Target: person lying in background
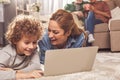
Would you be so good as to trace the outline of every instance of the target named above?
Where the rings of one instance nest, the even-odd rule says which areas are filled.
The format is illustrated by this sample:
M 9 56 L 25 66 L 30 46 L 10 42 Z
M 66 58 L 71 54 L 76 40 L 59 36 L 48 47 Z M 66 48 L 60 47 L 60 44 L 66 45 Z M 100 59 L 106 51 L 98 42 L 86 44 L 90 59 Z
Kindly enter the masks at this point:
M 85 27 L 89 34 L 88 37 L 88 43 L 91 43 L 95 41 L 93 34 L 94 34 L 94 26 L 97 24 L 104 23 L 108 23 L 108 22 L 111 17 L 110 9 L 109 8 L 108 4 L 104 1 L 90 0 L 90 3 L 88 9 L 89 7 L 89 11 L 87 17 L 85 21 Z
M 68 12 L 65 10 L 60 9 L 58 10 L 54 13 L 53 14 L 50 19 L 48 29 L 42 39 L 42 40 L 39 41 L 38 44 L 40 48 L 40 61 L 43 65 L 44 64 L 45 54 L 46 50 L 61 49 L 66 48 L 76 48 L 85 46 L 86 36 L 85 32 L 82 29 L 78 28 L 78 27 L 74 21 L 72 14 Z
M 9 43 L 9 44 L 4 47 L 0 50 L 0 79 L 5 80 L 10 80 L 23 79 L 34 78 L 38 78 L 42 76 L 43 72 L 41 71 L 39 55 L 37 49 L 38 40 L 42 37 L 43 30 L 41 26 L 39 21 L 38 21 L 34 18 L 31 16 L 19 15 L 15 17 L 13 21 L 9 24 L 8 29 L 5 36 Z

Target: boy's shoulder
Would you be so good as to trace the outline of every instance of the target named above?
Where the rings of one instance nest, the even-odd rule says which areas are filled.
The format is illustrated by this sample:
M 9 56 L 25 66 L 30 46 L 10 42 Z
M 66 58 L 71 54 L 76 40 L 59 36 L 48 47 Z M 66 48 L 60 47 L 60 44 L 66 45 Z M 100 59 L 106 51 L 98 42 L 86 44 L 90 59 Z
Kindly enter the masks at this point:
M 7 45 L 0 50 L 1 53 L 7 53 L 9 55 L 13 55 L 15 51 L 15 48 L 10 44 Z

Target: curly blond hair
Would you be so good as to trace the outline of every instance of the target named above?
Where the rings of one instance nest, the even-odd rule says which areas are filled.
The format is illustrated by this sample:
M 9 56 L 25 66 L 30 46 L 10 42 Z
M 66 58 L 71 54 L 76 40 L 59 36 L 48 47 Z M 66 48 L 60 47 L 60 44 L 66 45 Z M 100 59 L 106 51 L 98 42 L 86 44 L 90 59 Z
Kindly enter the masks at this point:
M 14 44 L 14 43 L 19 41 L 23 36 L 23 35 L 28 36 L 37 36 L 38 41 L 42 36 L 43 32 L 43 29 L 39 20 L 34 18 L 33 16 L 27 15 L 19 15 L 15 17 L 12 22 L 8 25 L 8 29 L 5 35 L 5 36 L 9 43 Z

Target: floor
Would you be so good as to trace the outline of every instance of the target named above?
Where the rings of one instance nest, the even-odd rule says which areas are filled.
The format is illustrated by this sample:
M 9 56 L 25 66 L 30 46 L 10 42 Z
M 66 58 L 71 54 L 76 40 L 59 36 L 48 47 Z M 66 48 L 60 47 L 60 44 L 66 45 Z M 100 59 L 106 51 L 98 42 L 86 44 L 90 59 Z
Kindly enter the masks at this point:
M 119 51 L 117 52 L 113 52 L 109 49 L 101 49 L 103 50 L 98 50 L 98 53 L 120 53 Z

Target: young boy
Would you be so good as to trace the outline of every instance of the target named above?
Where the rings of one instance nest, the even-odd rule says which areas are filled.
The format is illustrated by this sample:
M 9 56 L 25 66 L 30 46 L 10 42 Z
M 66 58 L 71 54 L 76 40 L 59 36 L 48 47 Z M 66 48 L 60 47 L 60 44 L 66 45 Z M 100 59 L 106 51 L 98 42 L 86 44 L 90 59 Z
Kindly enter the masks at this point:
M 1 50 L 0 51 L 0 77 L 2 80 L 6 79 L 5 80 L 11 79 L 14 80 L 19 79 L 36 78 L 38 78 L 42 76 L 43 72 L 41 70 L 40 66 L 39 55 L 37 51 L 37 44 L 38 40 L 42 37 L 42 28 L 39 21 L 32 17 L 32 16 L 23 15 L 19 15 L 9 24 L 8 29 L 5 36 L 9 43 L 8 45 Z

